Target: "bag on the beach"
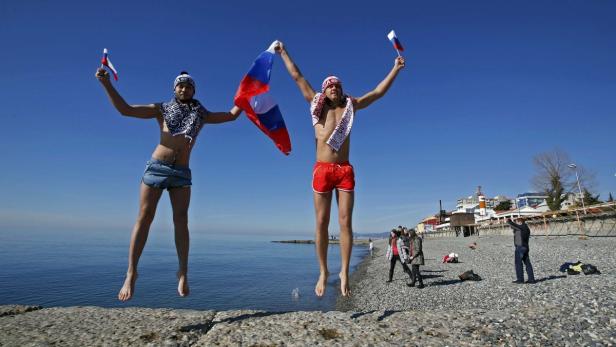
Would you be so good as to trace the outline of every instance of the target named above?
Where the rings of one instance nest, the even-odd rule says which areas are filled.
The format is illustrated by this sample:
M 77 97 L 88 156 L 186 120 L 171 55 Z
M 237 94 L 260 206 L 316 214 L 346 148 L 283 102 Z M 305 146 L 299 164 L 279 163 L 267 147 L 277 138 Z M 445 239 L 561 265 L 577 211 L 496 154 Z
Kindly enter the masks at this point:
M 579 261 L 573 265 L 570 266 L 570 270 L 576 271 L 574 272 L 577 274 L 583 273 L 582 272 L 582 266 L 585 265 L 581 262 Z
M 565 273 L 563 272 L 567 272 L 567 270 L 572 266 L 576 264 L 574 263 L 568 262 L 564 262 L 560 267 L 559 271 Z
M 570 268 L 568 269 L 567 270 L 567 275 L 578 275 L 581 273 L 571 268 Z
M 482 279 L 479 275 L 474 273 L 473 270 L 469 270 L 459 275 L 459 279 L 462 281 L 470 280 L 473 281 L 481 281 Z
M 580 274 L 583 270 L 582 268 L 584 264 L 580 261 L 578 261 L 574 263 L 567 262 L 561 265 L 560 270 L 562 272 L 566 272 L 568 276 L 569 275 L 576 275 Z
M 585 264 L 583 265 L 582 266 L 582 270 L 585 275 L 598 274 L 600 274 L 600 272 L 594 265 L 590 264 Z

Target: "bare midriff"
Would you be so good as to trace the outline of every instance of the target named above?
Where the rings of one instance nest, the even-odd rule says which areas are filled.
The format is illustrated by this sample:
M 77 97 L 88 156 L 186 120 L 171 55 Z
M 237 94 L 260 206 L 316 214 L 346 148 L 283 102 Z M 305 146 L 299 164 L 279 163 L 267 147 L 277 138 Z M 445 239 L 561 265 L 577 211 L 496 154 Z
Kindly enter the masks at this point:
M 344 106 L 334 108 L 324 105 L 321 118 L 314 127 L 316 144 L 316 160 L 321 162 L 338 163 L 349 161 L 350 143 L 350 134 L 344 142 L 338 152 L 334 150 L 327 144 L 327 141 L 333 132 L 336 126 L 340 121 L 344 112 Z
M 182 134 L 172 136 L 164 121 L 160 117 L 158 120 L 161 132 L 160 135 L 160 142 L 155 149 L 152 155 L 152 158 L 166 162 L 171 164 L 185 166 L 189 167 L 190 155 L 196 139 L 191 140 Z

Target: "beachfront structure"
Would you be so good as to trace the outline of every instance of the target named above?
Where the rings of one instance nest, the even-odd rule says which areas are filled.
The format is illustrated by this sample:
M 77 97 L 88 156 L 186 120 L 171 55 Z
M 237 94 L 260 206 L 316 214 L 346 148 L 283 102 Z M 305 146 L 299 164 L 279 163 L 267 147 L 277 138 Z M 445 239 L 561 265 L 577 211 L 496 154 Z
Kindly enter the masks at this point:
M 455 213 L 475 213 L 479 214 L 480 204 L 480 199 L 479 195 L 473 195 L 467 197 L 461 198 L 457 200 Z M 488 213 L 488 210 L 492 210 L 502 202 L 507 201 L 514 201 L 502 195 L 498 195 L 492 198 L 484 196 L 485 202 L 486 213 Z
M 475 216 L 475 222 L 481 222 L 495 218 L 496 212 L 494 208 L 504 201 L 513 201 L 506 197 L 499 194 L 493 198 L 490 198 L 484 195 L 481 191 L 481 187 L 478 187 L 476 194 L 468 197 L 457 199 L 456 210 L 451 213 L 458 214 L 462 213 L 467 214 L 471 214 Z
M 536 207 L 546 202 L 547 197 L 544 193 L 530 192 L 525 193 L 517 195 L 515 207 L 520 209 L 526 206 Z
M 546 197 L 537 193 L 525 193 L 523 194 L 519 194 L 516 200 L 516 205 L 515 203 L 509 211 L 494 211 L 494 213 L 489 216 L 476 218 L 476 222 L 482 225 L 498 223 L 504 223 L 508 218 L 531 217 L 540 215 L 550 210 L 547 204 Z
M 546 199 L 548 197 L 540 193 L 533 192 L 529 192 L 517 195 L 516 199 L 510 199 L 506 196 L 500 195 L 490 198 L 484 195 L 481 191 L 481 187 L 478 187 L 476 194 L 466 197 L 457 200 L 456 208 L 446 220 L 442 223 L 438 225 L 438 216 L 430 216 L 421 221 L 417 226 L 417 230 L 423 232 L 430 232 L 427 230 L 440 231 L 455 231 L 457 235 L 461 235 L 468 236 L 474 234 L 478 225 L 486 225 L 504 223 L 507 218 L 528 217 L 538 216 L 549 210 Z M 507 201 L 511 203 L 512 209 L 505 211 L 497 211 L 493 209 L 501 203 Z M 436 223 L 426 228 L 427 222 Z M 574 201 L 570 197 L 568 201 Z
M 468 236 L 476 234 L 477 232 L 475 220 L 475 215 L 472 213 L 456 213 L 451 215 L 445 219 L 444 223 L 440 224 L 434 226 L 434 231 L 438 233 L 439 232 L 455 232 L 455 236 Z
M 472 235 L 476 233 L 476 215 L 473 213 L 456 213 L 451 216 L 449 221 L 451 230 L 455 231 L 457 236 L 461 234 L 466 237 Z
M 417 233 L 428 233 L 436 231 L 436 226 L 439 225 L 439 216 L 437 215 L 435 216 L 431 216 L 424 218 L 421 222 L 417 224 L 416 229 Z
M 579 193 L 571 192 L 573 193 L 569 193 L 565 194 L 565 199 L 561 204 L 561 210 L 573 209 L 577 208 L 581 205 L 582 197 Z
M 506 219 L 510 218 L 514 219 L 520 217 L 532 217 L 541 215 L 550 209 L 545 201 L 537 206 L 525 206 L 521 208 L 515 208 L 508 211 L 500 211 L 496 213 L 492 221 L 496 220 L 496 223 L 502 223 L 506 222 Z

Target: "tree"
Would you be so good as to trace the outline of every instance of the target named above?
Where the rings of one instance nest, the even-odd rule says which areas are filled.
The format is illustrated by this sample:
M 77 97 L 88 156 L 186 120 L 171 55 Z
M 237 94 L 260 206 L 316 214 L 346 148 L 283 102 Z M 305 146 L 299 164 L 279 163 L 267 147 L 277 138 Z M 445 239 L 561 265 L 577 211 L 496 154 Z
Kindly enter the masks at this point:
M 601 203 L 603 202 L 599 200 L 600 193 L 595 196 L 593 196 L 585 187 L 583 190 L 583 199 L 585 206 L 588 206 Z
M 501 201 L 494 209 L 496 211 L 506 211 L 510 210 L 512 205 L 511 202 L 512 201 L 506 200 L 505 201 Z
M 537 190 L 544 192 L 547 196 L 546 201 L 551 211 L 560 210 L 562 202 L 564 201 L 563 193 L 565 192 L 565 187 L 570 184 L 572 172 L 567 166 L 571 161 L 565 152 L 558 150 L 554 150 L 551 152 L 540 153 L 532 159 L 536 169 L 536 174 L 533 180 L 533 184 Z
M 544 191 L 547 196 L 546 202 L 551 211 L 555 211 L 560 210 L 562 203 L 565 199 L 564 192 L 564 188 L 560 176 L 554 176 L 551 180 L 549 186 L 544 188 Z
M 532 181 L 533 185 L 538 191 L 543 192 L 547 195 L 546 201 L 551 211 L 560 210 L 562 203 L 565 199 L 565 193 L 578 190 L 576 176 L 576 169 L 579 176 L 580 186 L 589 191 L 591 191 L 594 184 L 594 176 L 578 164 L 575 170 L 567 166 L 573 162 L 567 153 L 558 149 L 548 152 L 540 153 L 533 158 L 533 162 L 536 169 L 536 173 Z

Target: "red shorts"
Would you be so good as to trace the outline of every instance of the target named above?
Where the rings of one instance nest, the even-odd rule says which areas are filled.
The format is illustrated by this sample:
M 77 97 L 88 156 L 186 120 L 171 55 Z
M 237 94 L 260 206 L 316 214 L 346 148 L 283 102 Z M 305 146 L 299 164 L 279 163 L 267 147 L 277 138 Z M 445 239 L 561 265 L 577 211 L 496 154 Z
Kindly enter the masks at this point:
M 354 190 L 355 183 L 353 166 L 349 162 L 337 163 L 329 163 L 316 161 L 313 170 L 313 177 L 312 186 L 314 191 L 318 193 L 330 193 L 334 188 L 339 190 L 351 192 Z

